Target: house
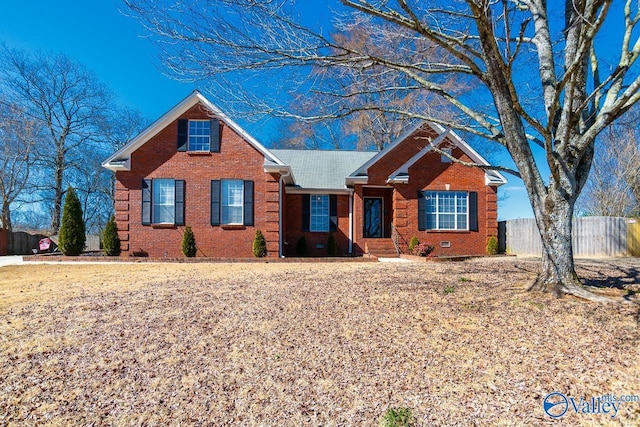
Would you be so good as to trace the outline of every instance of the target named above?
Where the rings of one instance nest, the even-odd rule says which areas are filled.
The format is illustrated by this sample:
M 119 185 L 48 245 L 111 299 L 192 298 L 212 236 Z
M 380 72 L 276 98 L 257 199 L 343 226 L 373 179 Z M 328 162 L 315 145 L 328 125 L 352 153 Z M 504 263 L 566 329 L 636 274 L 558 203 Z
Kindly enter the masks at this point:
M 251 257 L 255 230 L 261 230 L 267 242 L 268 256 L 297 256 L 302 236 L 306 243 L 307 255 L 326 256 L 329 233 L 335 237 L 339 255 L 381 254 L 398 249 L 404 252 L 412 236 L 435 246 L 435 255 L 484 254 L 488 237 L 497 235 L 497 188 L 507 181 L 498 172 L 465 166 L 433 150 L 429 141 L 454 158 L 486 165 L 486 161 L 453 132 L 433 123 L 420 123 L 380 152 L 267 149 L 198 92 L 196 90 L 102 163 L 104 167 L 116 172 L 115 215 L 124 255 L 163 257 L 180 257 L 183 227 L 192 226 L 200 257 Z

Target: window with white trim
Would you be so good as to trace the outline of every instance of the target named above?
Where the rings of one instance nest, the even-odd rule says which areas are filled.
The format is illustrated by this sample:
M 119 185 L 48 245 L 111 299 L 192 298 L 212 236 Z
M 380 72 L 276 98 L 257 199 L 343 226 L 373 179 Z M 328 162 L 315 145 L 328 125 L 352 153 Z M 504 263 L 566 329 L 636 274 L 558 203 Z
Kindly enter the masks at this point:
M 426 220 L 427 229 L 438 230 L 468 230 L 468 225 L 469 205 L 467 192 L 443 191 L 430 191 L 425 192 L 426 204 Z
M 153 195 L 152 199 L 153 207 L 153 223 L 158 224 L 171 224 L 175 223 L 175 180 L 171 179 L 153 179 Z
M 310 195 L 310 226 L 309 231 L 316 232 L 328 232 L 330 227 L 329 223 L 330 207 L 329 195 Z
M 452 163 L 452 160 L 447 155 L 443 154 L 441 154 L 441 162 L 444 163 Z M 452 149 L 450 148 L 441 148 L 442 152 L 448 154 L 450 157 L 452 154 Z
M 244 180 L 221 180 L 221 191 L 222 213 L 221 224 L 243 224 L 244 184 Z
M 210 148 L 211 124 L 211 120 L 189 120 L 188 125 L 188 151 L 199 151 L 208 152 Z

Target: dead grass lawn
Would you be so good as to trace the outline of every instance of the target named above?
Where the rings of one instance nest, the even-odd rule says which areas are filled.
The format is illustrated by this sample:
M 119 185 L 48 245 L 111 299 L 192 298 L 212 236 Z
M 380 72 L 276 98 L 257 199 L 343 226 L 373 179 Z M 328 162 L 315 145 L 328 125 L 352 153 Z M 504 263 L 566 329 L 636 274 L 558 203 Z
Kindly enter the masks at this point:
M 640 394 L 640 330 L 637 303 L 601 305 L 525 292 L 524 287 L 534 276 L 538 264 L 531 260 L 506 258 L 449 263 L 377 264 L 369 263 L 309 264 L 187 264 L 24 265 L 0 268 L 0 425 L 184 425 L 347 426 L 374 425 L 388 407 L 410 407 L 421 425 L 537 425 L 556 424 L 542 410 L 542 399 L 552 391 L 585 398 L 607 394 Z M 590 284 L 640 290 L 640 259 L 581 262 L 579 272 Z M 616 417 L 567 413 L 561 421 L 575 425 L 640 425 L 640 403 L 624 403 Z

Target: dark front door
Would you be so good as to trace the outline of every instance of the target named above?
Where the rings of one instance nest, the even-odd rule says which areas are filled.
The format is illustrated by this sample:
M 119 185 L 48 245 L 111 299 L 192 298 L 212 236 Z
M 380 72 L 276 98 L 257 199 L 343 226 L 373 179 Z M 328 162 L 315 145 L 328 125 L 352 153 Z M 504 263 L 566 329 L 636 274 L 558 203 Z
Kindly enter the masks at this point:
M 364 200 L 364 238 L 379 238 L 383 237 L 383 198 L 373 197 L 366 197 Z

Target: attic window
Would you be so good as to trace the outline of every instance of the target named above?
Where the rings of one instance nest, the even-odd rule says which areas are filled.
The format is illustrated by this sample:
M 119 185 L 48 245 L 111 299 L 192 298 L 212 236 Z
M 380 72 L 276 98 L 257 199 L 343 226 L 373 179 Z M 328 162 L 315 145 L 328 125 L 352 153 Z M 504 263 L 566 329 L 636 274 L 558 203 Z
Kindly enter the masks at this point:
M 188 151 L 194 151 L 209 152 L 210 150 L 211 120 L 189 120 L 188 133 Z
M 441 154 L 441 162 L 444 163 L 451 163 L 452 161 L 450 158 L 443 154 Z M 450 148 L 443 148 L 440 150 L 449 155 L 453 154 L 452 153 L 452 149 Z

